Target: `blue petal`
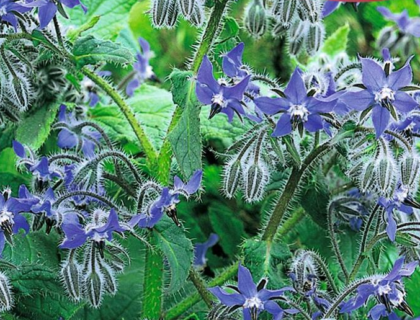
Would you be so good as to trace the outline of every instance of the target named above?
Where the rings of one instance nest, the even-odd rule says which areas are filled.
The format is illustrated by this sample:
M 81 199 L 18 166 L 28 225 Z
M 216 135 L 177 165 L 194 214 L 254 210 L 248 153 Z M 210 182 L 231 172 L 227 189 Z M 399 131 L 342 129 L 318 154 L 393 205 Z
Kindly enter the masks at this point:
M 229 294 L 227 293 L 219 287 L 212 287 L 214 288 L 209 288 L 208 290 L 219 299 L 221 303 L 227 306 L 241 306 L 245 303 L 245 299 L 243 295 L 238 293 Z
M 287 99 L 281 98 L 257 97 L 254 101 L 255 105 L 263 112 L 268 115 L 272 115 L 276 114 L 281 111 L 286 111 L 289 107 L 289 102 Z
M 49 1 L 43 6 L 39 7 L 38 12 L 38 14 L 40 22 L 40 28 L 42 29 L 46 27 L 49 24 L 56 14 L 57 10 L 57 7 L 53 1 Z
M 380 65 L 375 61 L 371 59 L 367 58 L 360 58 L 362 65 L 362 80 L 364 85 L 368 88 L 374 90 L 379 90 L 383 88 L 387 83 L 387 79 L 384 71 L 381 65 Z
M 288 99 L 294 104 L 298 105 L 305 101 L 307 97 L 307 90 L 301 75 L 301 70 L 298 68 L 296 68 L 285 90 L 285 93 Z
M 292 130 L 291 119 L 289 114 L 288 113 L 284 113 L 277 122 L 276 127 L 272 135 L 274 137 L 280 137 L 289 134 Z
M 417 107 L 418 103 L 408 94 L 405 92 L 399 91 L 395 93 L 395 99 L 392 103 L 400 112 L 407 113 L 411 111 Z
M 391 211 L 388 211 L 387 214 L 387 224 L 386 231 L 389 238 L 393 243 L 395 240 L 397 228 L 397 225 L 393 217 L 393 215 Z
M 383 133 L 386 129 L 389 123 L 390 116 L 390 112 L 385 108 L 379 105 L 377 105 L 373 108 L 372 113 L 372 120 L 375 128 L 376 134 L 376 138 L 378 139 Z
M 13 148 L 16 155 L 21 158 L 25 158 L 26 156 L 26 152 L 24 146 L 20 143 L 18 141 L 14 140 L 13 143 Z
M 359 91 L 350 91 L 345 93 L 340 97 L 340 101 L 344 103 L 352 110 L 362 111 L 368 108 L 374 101 L 374 95 L 370 92 L 367 90 L 361 90 Z
M 257 288 L 254 282 L 251 274 L 249 270 L 241 265 L 239 265 L 238 272 L 238 285 L 239 291 L 243 294 L 245 298 L 251 298 L 256 296 L 257 294 Z

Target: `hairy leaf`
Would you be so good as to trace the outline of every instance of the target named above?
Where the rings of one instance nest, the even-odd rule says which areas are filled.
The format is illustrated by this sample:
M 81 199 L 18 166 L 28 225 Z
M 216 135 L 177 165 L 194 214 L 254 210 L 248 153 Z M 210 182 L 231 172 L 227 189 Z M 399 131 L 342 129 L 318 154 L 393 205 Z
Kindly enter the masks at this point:
M 77 64 L 80 68 L 86 65 L 92 65 L 103 62 L 109 62 L 126 65 L 132 62 L 133 57 L 130 51 L 119 44 L 108 40 L 101 40 L 94 37 L 94 36 L 89 35 L 79 39 L 75 42 L 73 50 L 73 54 Z
M 192 79 L 192 73 L 174 70 L 170 77 L 172 84 L 173 101 L 183 110 L 180 120 L 177 125 L 171 132 L 169 136 L 169 140 L 172 146 L 178 164 L 186 180 L 197 170 L 202 168 L 202 145 L 200 127 L 200 104 L 195 95 L 195 85 Z
M 186 238 L 184 231 L 179 227 L 169 218 L 165 216 L 156 227 L 154 232 L 154 236 L 158 246 L 164 254 L 168 262 L 171 273 L 171 278 L 168 290 L 171 292 L 177 291 L 184 283 L 187 279 L 193 258 L 193 247 L 190 239 Z
M 345 24 L 339 28 L 330 36 L 326 39 L 322 48 L 321 47 L 321 52 L 323 52 L 331 56 L 335 56 L 337 54 L 341 52 L 345 52 L 347 48 L 348 37 L 350 30 L 349 24 Z
M 16 192 L 21 184 L 29 184 L 30 180 L 30 175 L 25 173 L 20 173 L 17 171 L 16 164 L 17 157 L 14 152 L 12 148 L 7 148 L 0 152 L 0 170 L 1 174 L 0 185 L 0 190 L 6 187 L 11 187 L 12 191 Z

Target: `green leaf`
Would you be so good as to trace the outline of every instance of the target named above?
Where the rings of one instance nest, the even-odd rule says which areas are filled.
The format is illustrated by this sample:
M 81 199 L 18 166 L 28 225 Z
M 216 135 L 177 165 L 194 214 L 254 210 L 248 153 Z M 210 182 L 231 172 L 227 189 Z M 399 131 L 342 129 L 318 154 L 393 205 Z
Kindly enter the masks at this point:
M 171 278 L 168 290 L 172 292 L 179 290 L 187 279 L 193 259 L 193 247 L 191 241 L 186 237 L 182 228 L 176 226 L 174 222 L 168 217 L 165 216 L 156 226 L 153 234 L 155 238 L 157 245 L 166 257 L 171 271 Z
M 350 30 L 349 24 L 345 24 L 339 28 L 330 36 L 326 39 L 322 48 L 321 47 L 321 52 L 323 52 L 331 56 L 335 56 L 337 54 L 341 52 L 345 52 L 347 48 L 348 37 Z
M 94 16 L 92 16 L 90 20 L 85 23 L 78 28 L 76 29 L 72 29 L 67 32 L 67 38 L 72 42 L 76 40 L 82 33 L 91 29 L 99 22 L 100 18 L 99 14 Z
M 219 235 L 220 238 L 219 242 L 222 247 L 224 252 L 230 256 L 234 256 L 238 252 L 240 243 L 242 242 L 242 239 L 245 235 L 244 227 L 242 221 L 236 217 L 234 213 L 226 206 L 219 203 L 214 203 L 209 209 L 209 217 L 213 228 L 215 233 Z
M 146 134 L 151 140 L 152 144 L 159 150 L 161 146 L 175 108 L 173 103 L 171 94 L 166 90 L 143 84 L 127 102 L 130 106 L 135 114 L 137 119 L 142 125 Z M 101 125 L 114 142 L 119 142 L 124 145 L 125 151 L 132 153 L 137 153 L 140 151 L 137 145 L 137 139 L 130 126 L 118 107 L 114 105 L 110 106 L 98 106 L 90 109 L 90 114 L 93 120 Z
M 271 243 L 268 243 L 259 239 L 247 239 L 243 245 L 244 256 L 245 258 L 244 263 L 247 268 L 249 268 L 255 281 L 259 281 L 262 277 L 268 277 L 270 280 L 269 284 L 273 287 L 275 287 L 283 281 L 284 277 L 281 266 L 286 265 L 287 260 L 291 257 L 291 253 L 286 243 L 275 241 Z
M 86 65 L 93 65 L 104 61 L 113 63 L 126 65 L 132 63 L 133 57 L 130 51 L 119 44 L 108 40 L 101 40 L 94 37 L 90 35 L 79 39 L 75 42 L 73 50 L 73 55 L 75 59 L 78 66 L 82 67 Z
M 94 27 L 84 32 L 87 34 L 93 34 L 98 37 L 104 39 L 115 39 L 121 30 L 126 27 L 129 14 L 132 7 L 138 0 L 83 0 L 83 4 L 88 8 L 86 15 L 80 6 L 78 6 L 68 12 L 70 19 L 61 19 L 63 23 L 78 28 L 91 21 L 93 17 L 97 16 L 101 17 Z
M 21 184 L 29 184 L 31 176 L 30 174 L 18 172 L 16 168 L 16 163 L 17 157 L 14 152 L 12 148 L 7 148 L 0 152 L 0 171 L 1 175 L 0 184 L 0 190 L 6 187 L 10 187 L 13 192 L 17 192 L 18 189 Z
M 60 104 L 55 103 L 53 104 L 47 104 L 40 107 L 33 111 L 26 113 L 24 118 L 20 122 L 16 132 L 16 140 L 23 144 L 28 146 L 36 150 L 40 148 L 48 137 L 50 133 L 52 125 L 55 119 L 59 105 Z
M 176 70 L 174 70 L 170 76 L 172 87 L 173 101 L 184 110 L 178 123 L 169 135 L 169 140 L 171 144 L 177 161 L 183 175 L 187 180 L 197 170 L 202 169 L 202 144 L 200 128 L 200 104 L 197 99 L 195 93 L 195 85 L 192 79 L 192 73 Z

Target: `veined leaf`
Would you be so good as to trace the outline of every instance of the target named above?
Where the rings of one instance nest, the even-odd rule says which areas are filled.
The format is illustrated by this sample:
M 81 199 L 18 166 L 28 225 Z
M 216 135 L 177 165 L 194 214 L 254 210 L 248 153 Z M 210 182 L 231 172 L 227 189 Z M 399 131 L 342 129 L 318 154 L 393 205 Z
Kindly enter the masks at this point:
M 18 188 L 19 188 L 20 184 L 27 184 L 30 182 L 31 174 L 21 173 L 17 171 L 16 164 L 17 157 L 14 152 L 12 148 L 7 148 L 0 152 L 0 170 L 1 174 L 0 185 L 0 190 L 6 187 L 11 187 L 13 192 L 17 192 Z
M 82 67 L 86 65 L 93 65 L 105 61 L 123 65 L 131 63 L 133 59 L 133 57 L 130 51 L 119 44 L 108 40 L 101 40 L 94 37 L 90 35 L 82 38 L 77 39 L 74 45 L 73 51 L 73 55 L 75 59 L 78 66 Z
M 335 56 L 337 54 L 341 52 L 345 52 L 347 48 L 348 37 L 350 30 L 349 24 L 345 24 L 339 28 L 331 35 L 325 40 L 324 44 L 321 49 L 321 52 L 323 52 L 331 56 Z
M 167 259 L 171 273 L 171 278 L 168 290 L 170 292 L 174 292 L 181 288 L 188 276 L 193 258 L 193 247 L 190 239 L 187 238 L 183 230 L 177 226 L 175 224 L 171 219 L 165 216 L 156 226 L 154 231 L 154 235 L 157 245 Z
M 195 95 L 195 84 L 192 78 L 192 72 L 187 72 L 174 70 L 170 77 L 172 84 L 173 101 L 183 110 L 181 117 L 177 125 L 171 132 L 169 136 L 169 140 L 172 146 L 178 164 L 185 178 L 188 179 L 197 170 L 202 168 L 202 146 L 200 126 L 200 113 L 201 107 Z

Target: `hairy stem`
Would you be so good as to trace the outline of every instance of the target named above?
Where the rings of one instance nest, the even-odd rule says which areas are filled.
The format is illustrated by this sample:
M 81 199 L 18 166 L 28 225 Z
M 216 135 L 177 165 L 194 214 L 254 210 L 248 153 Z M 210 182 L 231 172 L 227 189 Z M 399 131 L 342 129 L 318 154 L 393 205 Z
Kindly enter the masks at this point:
M 85 67 L 84 66 L 81 70 L 83 74 L 93 81 L 97 85 L 111 97 L 118 106 L 126 118 L 132 128 L 140 143 L 149 162 L 149 164 L 153 166 L 156 162 L 157 158 L 157 153 L 155 149 L 146 135 L 143 129 L 137 120 L 134 113 L 129 106 L 116 90 L 101 77 L 97 75 L 92 71 Z
M 211 294 L 207 289 L 206 284 L 201 278 L 200 274 L 192 268 L 189 274 L 189 278 L 194 285 L 203 300 L 209 308 L 213 305 L 212 304 L 213 299 Z
M 290 175 L 287 183 L 284 190 L 277 203 L 262 236 L 262 240 L 271 242 L 273 240 L 276 233 L 290 202 L 292 199 L 307 168 L 322 154 L 331 146 L 327 142 L 317 148 L 311 152 L 303 162 L 301 168 L 294 167 Z

